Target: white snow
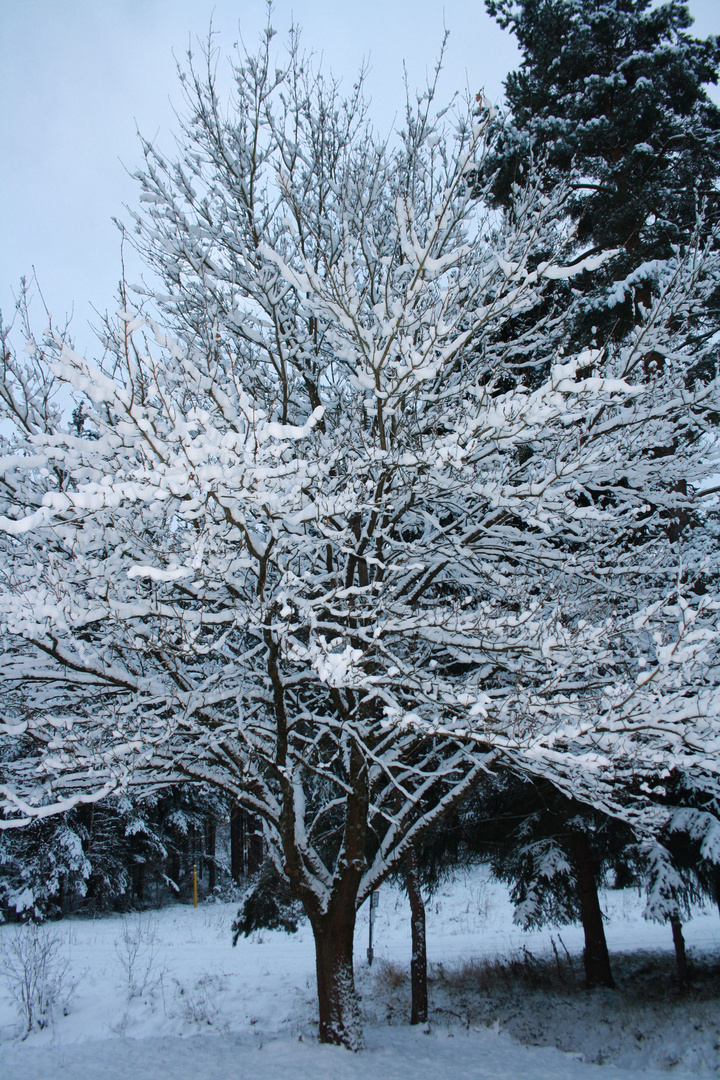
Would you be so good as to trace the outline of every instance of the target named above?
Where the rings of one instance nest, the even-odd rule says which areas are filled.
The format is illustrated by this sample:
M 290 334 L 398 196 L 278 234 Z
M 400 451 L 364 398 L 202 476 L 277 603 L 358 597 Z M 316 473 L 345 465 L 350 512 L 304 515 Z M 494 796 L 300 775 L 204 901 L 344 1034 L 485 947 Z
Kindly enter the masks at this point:
M 357 1055 L 317 1044 L 313 940 L 307 924 L 295 935 L 263 930 L 231 947 L 230 928 L 238 903 L 204 903 L 197 908 L 178 905 L 147 913 L 67 920 L 57 925 L 78 984 L 66 1017 L 58 1014 L 49 1028 L 18 1041 L 16 1018 L 10 998 L 0 999 L 0 1074 L 4 1080 L 127 1080 L 250 1078 L 308 1080 L 352 1077 L 418 1080 L 442 1075 L 443 1080 L 546 1080 L 619 1080 L 641 1069 L 646 1080 L 716 1074 L 720 1063 L 720 1002 L 697 995 L 682 999 L 670 989 L 645 1001 L 631 979 L 661 953 L 671 974 L 671 930 L 642 920 L 643 898 L 631 889 L 604 893 L 609 948 L 615 961 L 619 990 L 586 992 L 581 986 L 581 930 L 571 927 L 525 934 L 514 925 L 506 890 L 478 871 L 443 887 L 427 901 L 430 966 L 430 1023 L 415 1029 L 408 1026 L 409 911 L 404 895 L 389 884 L 381 888 L 374 930 L 375 962 L 370 970 L 366 964 L 367 912 L 361 909 L 356 934 L 356 971 L 365 1019 L 366 1048 Z M 572 957 L 578 983 L 556 987 L 509 985 L 493 964 L 497 956 L 521 965 L 522 955 L 553 960 L 551 935 L 568 974 L 565 945 Z M 719 953 L 720 921 L 715 910 L 699 911 L 685 929 L 690 958 Z M 131 980 L 127 975 L 128 942 L 140 941 Z M 0 939 L 18 932 L 17 925 L 0 926 Z

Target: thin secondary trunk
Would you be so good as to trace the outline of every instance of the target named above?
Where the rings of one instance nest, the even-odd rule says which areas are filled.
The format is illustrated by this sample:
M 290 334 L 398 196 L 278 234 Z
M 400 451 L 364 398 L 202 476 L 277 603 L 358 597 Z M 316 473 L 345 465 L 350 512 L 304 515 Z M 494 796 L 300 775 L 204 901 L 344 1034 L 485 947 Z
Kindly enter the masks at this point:
M 230 812 L 230 839 L 231 873 L 232 880 L 237 884 L 244 869 L 243 849 L 244 845 L 243 828 L 243 812 L 239 805 L 233 801 Z
M 598 986 L 615 988 L 611 970 L 597 888 L 594 862 L 588 838 L 583 833 L 577 833 L 574 838 L 575 858 L 578 890 L 585 941 L 585 947 L 583 956 L 586 978 L 586 985 L 590 988 Z
M 355 904 L 339 907 L 333 914 L 313 917 L 312 922 L 316 952 L 316 965 L 319 1018 L 319 1042 L 343 1046 L 356 1051 L 363 1045 L 358 1001 L 354 982 L 353 959 L 353 943 L 355 923 Z
M 684 989 L 689 983 L 686 950 L 681 921 L 676 916 L 670 919 L 672 929 L 679 983 Z
M 180 856 L 176 846 L 173 846 L 170 857 L 169 872 L 169 877 L 174 883 L 177 889 L 179 889 L 180 881 Z
M 206 822 L 205 845 L 207 871 L 208 873 L 208 891 L 212 893 L 216 885 L 216 831 L 217 827 L 215 818 L 209 818 Z
M 247 870 L 248 874 L 254 874 L 259 870 L 263 860 L 264 854 L 264 848 L 262 828 L 260 821 L 257 817 L 246 813 L 245 829 L 247 841 Z
M 412 942 L 411 965 L 411 1025 L 427 1022 L 428 1010 L 426 930 L 425 909 L 421 891 L 416 853 L 413 849 L 406 859 L 406 888 L 411 910 L 411 936 Z

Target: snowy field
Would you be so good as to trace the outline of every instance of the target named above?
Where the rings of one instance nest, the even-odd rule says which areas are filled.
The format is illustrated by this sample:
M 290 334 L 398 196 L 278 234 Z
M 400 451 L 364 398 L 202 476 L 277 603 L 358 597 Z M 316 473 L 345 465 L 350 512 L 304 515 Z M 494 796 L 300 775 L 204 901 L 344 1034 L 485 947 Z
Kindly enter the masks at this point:
M 365 1017 L 366 1049 L 357 1055 L 316 1044 L 313 941 L 307 924 L 294 935 L 263 930 L 231 947 L 230 926 L 238 904 L 222 903 L 171 907 L 145 914 L 69 920 L 54 925 L 59 952 L 70 959 L 65 988 L 77 983 L 64 1013 L 60 1007 L 48 1028 L 19 1041 L 16 1010 L 10 998 L 0 1000 L 0 1075 L 3 1080 L 167 1080 L 244 1080 L 374 1078 L 465 1080 L 533 1080 L 583 1078 L 614 1080 L 640 1069 L 649 1078 L 716 1075 L 720 1068 L 720 983 L 709 967 L 720 954 L 720 921 L 716 910 L 698 911 L 685 932 L 691 961 L 702 974 L 691 994 L 682 999 L 674 982 L 671 931 L 642 921 L 642 901 L 634 891 L 607 892 L 603 900 L 618 990 L 587 992 L 582 988 L 581 933 L 577 927 L 526 934 L 512 926 L 512 911 L 503 887 L 487 881 L 482 870 L 443 887 L 428 903 L 428 940 L 431 971 L 429 1024 L 409 1029 L 409 913 L 405 898 L 389 885 L 382 888 L 375 929 L 376 960 L 370 970 L 366 964 L 367 911 L 360 912 L 356 941 L 358 983 Z M 0 926 L 0 942 L 7 946 L 18 927 Z

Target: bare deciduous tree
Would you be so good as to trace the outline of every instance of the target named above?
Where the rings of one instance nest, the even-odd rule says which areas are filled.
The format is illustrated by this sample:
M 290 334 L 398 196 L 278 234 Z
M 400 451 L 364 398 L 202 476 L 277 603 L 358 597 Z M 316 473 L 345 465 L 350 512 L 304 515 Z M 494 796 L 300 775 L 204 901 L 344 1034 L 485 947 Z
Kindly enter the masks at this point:
M 678 591 L 679 550 L 669 542 L 664 513 L 690 507 L 711 449 L 702 439 L 718 401 L 715 384 L 688 392 L 682 381 L 683 317 L 701 308 L 716 269 L 711 251 L 687 251 L 658 268 L 658 298 L 623 347 L 562 356 L 563 324 L 545 295 L 552 280 L 591 271 L 604 256 L 581 257 L 563 215 L 563 192 L 550 201 L 528 186 L 505 219 L 485 215 L 468 181 L 486 150 L 487 111 L 433 117 L 433 87 L 408 106 L 404 128 L 392 146 L 379 141 L 366 124 L 361 82 L 346 102 L 292 41 L 287 59 L 276 69 L 270 31 L 261 50 L 234 65 L 234 101 L 222 110 L 209 55 L 206 74 L 185 70 L 188 111 L 175 161 L 147 143 L 136 241 L 163 283 L 133 312 L 128 301 L 105 329 L 105 357 L 96 364 L 59 345 L 40 370 L 72 388 L 82 403 L 82 423 L 26 426 L 5 443 L 2 463 L 2 677 L 6 739 L 32 735 L 37 751 L 8 762 L 3 792 L 7 826 L 126 787 L 192 780 L 213 785 L 263 820 L 270 853 L 306 909 L 315 936 L 321 1040 L 358 1046 L 360 1035 L 351 948 L 357 907 L 408 856 L 422 832 L 448 810 L 500 756 L 606 808 L 631 815 L 634 777 L 685 756 L 709 776 L 714 767 L 701 745 L 720 715 L 712 670 L 717 641 L 717 603 L 710 589 L 691 607 Z M 688 556 L 694 575 L 713 561 L 696 543 Z M 534 388 L 521 375 L 526 361 L 550 374 Z M 646 378 L 642 360 L 651 349 L 667 359 Z M 537 262 L 539 250 L 557 252 L 557 262 Z

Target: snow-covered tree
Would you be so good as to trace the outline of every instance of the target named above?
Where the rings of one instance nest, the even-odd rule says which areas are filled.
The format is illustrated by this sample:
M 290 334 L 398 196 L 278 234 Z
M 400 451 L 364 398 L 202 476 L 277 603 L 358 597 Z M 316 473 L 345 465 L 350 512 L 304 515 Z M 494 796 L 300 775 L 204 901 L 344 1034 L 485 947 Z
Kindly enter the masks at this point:
M 549 190 L 559 182 L 570 182 L 572 190 L 569 209 L 583 243 L 602 249 L 619 246 L 623 253 L 599 275 L 580 284 L 585 296 L 579 310 L 581 335 L 595 325 L 598 341 L 623 334 L 635 321 L 637 303 L 646 303 L 656 284 L 656 265 L 693 231 L 699 206 L 706 205 L 709 220 L 717 221 L 717 181 L 720 176 L 720 109 L 709 97 L 705 85 L 717 82 L 720 71 L 720 39 L 695 39 L 687 4 L 677 1 L 655 4 L 648 0 L 486 0 L 486 9 L 514 34 L 522 55 L 521 65 L 505 81 L 509 115 L 502 120 L 498 143 L 487 161 L 494 199 L 507 206 L 514 186 L 537 168 Z M 709 369 L 697 369 L 695 374 L 706 379 Z
M 309 917 L 315 935 L 321 1039 L 355 1046 L 360 1038 L 351 956 L 356 909 L 496 758 L 551 778 L 563 789 L 631 818 L 643 813 L 638 779 L 678 761 L 714 777 L 719 697 L 713 667 L 718 637 L 712 544 L 669 542 L 665 516 L 691 506 L 712 452 L 704 435 L 718 406 L 716 384 L 685 389 L 684 320 L 701 308 L 716 273 L 712 250 L 691 243 L 666 264 L 657 297 L 622 350 L 562 355 L 563 321 L 541 313 L 547 284 L 597 266 L 608 254 L 582 256 L 564 210 L 566 193 L 519 192 L 511 216 L 485 216 L 473 185 L 486 151 L 487 122 L 472 113 L 433 116 L 433 88 L 409 104 L 403 130 L 392 145 L 380 142 L 366 123 L 360 84 L 346 102 L 299 51 L 296 36 L 278 67 L 269 32 L 262 49 L 234 65 L 234 100 L 222 108 L 209 57 L 206 75 L 185 70 L 188 111 L 176 161 L 147 144 L 136 240 L 162 281 L 135 311 L 128 300 L 105 328 L 103 358 L 94 363 L 49 337 L 6 360 L 5 416 L 28 416 L 4 442 L 0 471 L 2 693 L 5 740 L 32 737 L 36 756 L 6 755 L 2 791 L 7 827 L 119 791 L 187 780 L 210 784 L 263 820 L 269 852 Z M 548 378 L 538 386 L 505 382 L 506 358 L 519 352 L 547 361 Z M 52 379 L 71 388 L 79 400 L 72 423 L 42 421 Z M 666 360 L 638 379 L 650 348 Z M 670 458 L 656 452 L 692 428 Z M 516 334 L 518 313 L 538 311 Z M 686 599 L 702 573 L 706 592 Z M 537 266 L 538 249 L 555 255 Z
M 599 813 L 561 794 L 547 782 L 502 772 L 484 782 L 464 807 L 459 822 L 466 855 L 486 861 L 497 878 L 508 883 L 515 909 L 514 920 L 526 930 L 549 924 L 582 923 L 584 934 L 584 966 L 587 986 L 614 986 L 598 891 L 605 871 L 613 867 L 623 852 L 635 862 L 633 831 L 617 819 Z
M 693 775 L 681 774 L 676 778 L 690 784 L 671 793 L 671 803 L 675 808 L 661 836 L 662 845 L 667 850 L 672 865 L 681 878 L 684 891 L 675 911 L 670 910 L 667 916 L 680 918 L 682 907 L 701 896 L 711 900 L 720 908 L 720 824 L 716 794 L 707 790 L 708 785 L 695 784 Z M 649 903 L 648 914 L 659 922 L 654 906 Z
M 681 924 L 689 913 L 691 901 L 699 899 L 699 891 L 690 874 L 682 872 L 664 845 L 650 842 L 638 848 L 638 856 L 644 870 L 647 898 L 644 917 L 655 922 L 667 923 L 671 926 L 675 950 L 678 979 L 681 986 L 687 985 L 689 979 L 685 943 Z

